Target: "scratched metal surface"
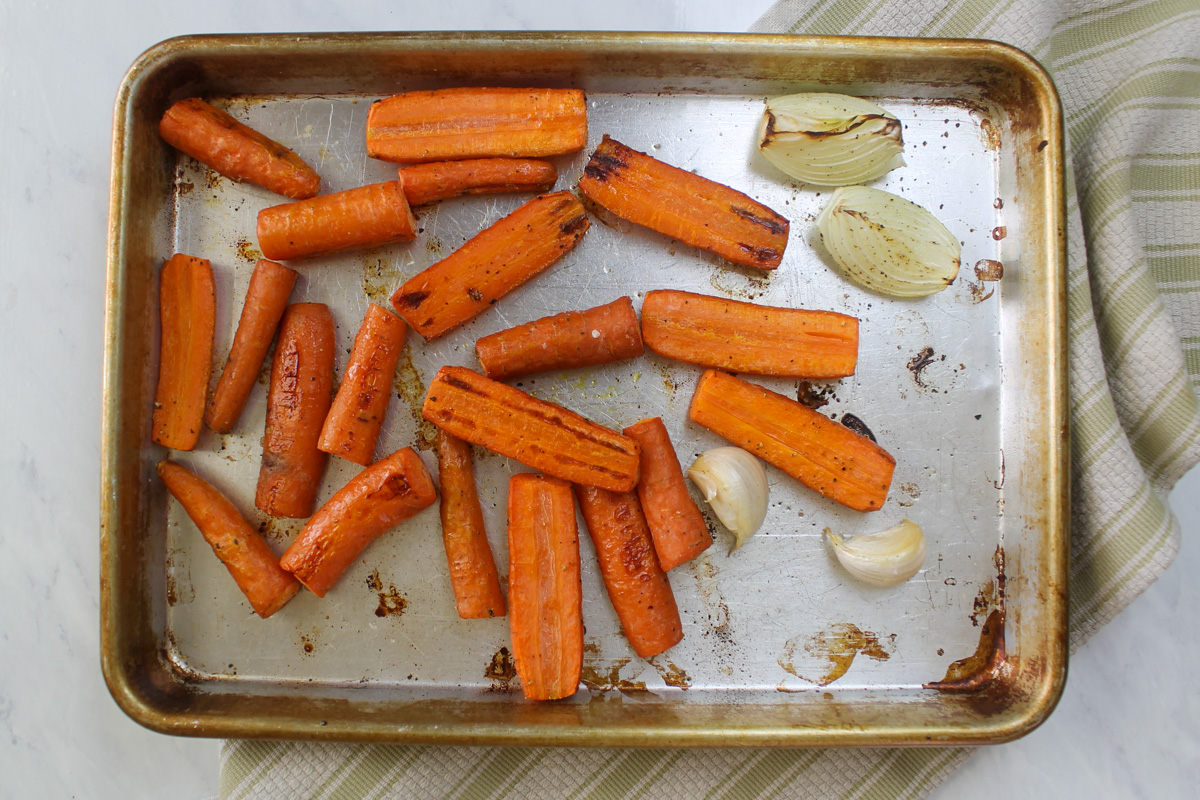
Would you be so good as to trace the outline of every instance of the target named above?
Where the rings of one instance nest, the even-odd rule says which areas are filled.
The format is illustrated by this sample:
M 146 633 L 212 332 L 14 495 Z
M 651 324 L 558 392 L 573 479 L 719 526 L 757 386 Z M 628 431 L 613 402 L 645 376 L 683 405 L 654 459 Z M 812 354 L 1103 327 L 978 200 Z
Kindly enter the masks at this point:
M 791 239 L 781 268 L 767 276 L 741 269 L 652 233 L 596 219 L 579 246 L 551 269 L 463 328 L 429 345 L 411 336 L 378 452 L 414 443 L 435 475 L 437 466 L 417 410 L 427 381 L 442 364 L 474 366 L 473 343 L 477 337 L 560 310 L 595 306 L 629 294 L 637 307 L 647 289 L 670 287 L 775 305 L 837 310 L 861 318 L 861 361 L 853 378 L 813 385 L 829 415 L 856 414 L 898 462 L 890 497 L 881 512 L 865 515 L 839 508 L 769 467 L 770 509 L 761 531 L 737 553 L 711 513 L 717 542 L 702 558 L 670 575 L 686 631 L 682 643 L 648 663 L 632 655 L 604 592 L 586 536 L 581 537 L 586 633 L 585 684 L 576 702 L 603 690 L 628 702 L 655 696 L 686 704 L 753 698 L 755 703 L 794 702 L 798 694 L 851 692 L 910 699 L 975 649 L 997 575 L 992 553 L 1022 531 L 1006 530 L 1003 440 L 1017 400 L 1001 381 L 1006 335 L 1021 307 L 1006 308 L 1006 284 L 980 282 L 971 269 L 983 260 L 1014 262 L 1020 224 L 990 121 L 966 104 L 892 96 L 875 98 L 904 121 L 906 167 L 875 183 L 932 209 L 963 242 L 963 270 L 951 289 L 928 299 L 899 302 L 857 288 L 833 270 L 814 236 L 813 220 L 827 193 L 793 184 L 753 152 L 763 94 L 606 92 L 602 86 L 589 91 L 589 151 L 560 159 L 557 189 L 574 187 L 592 145 L 605 133 L 668 162 L 740 189 L 791 219 Z M 402 688 L 406 696 L 473 696 L 505 686 L 488 669 L 509 639 L 506 620 L 464 621 L 455 617 L 435 505 L 373 544 L 324 600 L 305 592 L 269 621 L 258 620 L 175 502 L 167 506 L 167 655 L 182 673 L 232 692 L 249 685 Z M 522 203 L 528 196 L 457 199 L 417 211 L 422 233 L 412 243 L 300 262 L 295 300 L 330 304 L 338 325 L 339 374 L 368 301 L 384 304 L 401 283 Z M 255 258 L 254 215 L 278 197 L 219 177 L 184 157 L 176 170 L 173 247 L 212 260 L 217 275 L 218 321 L 215 367 L 224 362 Z M 684 465 L 721 440 L 685 420 L 687 404 L 701 370 L 648 355 L 628 363 L 524 379 L 517 385 L 616 429 L 654 414 L 664 418 Z M 362 131 L 371 96 L 283 96 L 218 98 L 235 116 L 292 148 L 321 171 L 326 192 L 391 178 L 393 167 L 365 157 Z M 266 396 L 265 371 L 238 426 L 226 437 L 206 431 L 195 453 L 177 455 L 228 493 L 281 551 L 302 523 L 269 520 L 253 508 Z M 833 561 L 821 532 L 827 526 L 846 534 L 879 531 L 907 517 L 920 523 L 928 539 L 925 569 L 899 588 L 873 589 L 853 582 Z M 504 512 L 506 479 L 521 465 L 476 450 L 479 483 L 493 549 L 505 574 Z M 320 493 L 322 502 L 355 473 L 355 466 L 332 458 Z M 796 398 L 798 381 L 751 378 Z

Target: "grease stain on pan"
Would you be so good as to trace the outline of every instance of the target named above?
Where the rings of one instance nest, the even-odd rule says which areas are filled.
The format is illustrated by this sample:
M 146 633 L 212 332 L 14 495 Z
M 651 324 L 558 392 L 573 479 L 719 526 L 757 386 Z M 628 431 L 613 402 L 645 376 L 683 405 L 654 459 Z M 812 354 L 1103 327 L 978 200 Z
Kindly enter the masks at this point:
M 400 275 L 395 265 L 386 263 L 381 259 L 366 259 L 363 264 L 362 279 L 362 288 L 364 293 L 369 301 L 390 308 L 388 304 L 392 293 L 400 284 Z
M 989 259 L 978 260 L 973 269 L 977 283 L 969 280 L 966 284 L 975 305 L 981 303 L 994 296 L 996 285 L 1003 277 L 1003 265 L 1000 261 Z
M 519 683 L 516 679 L 517 675 L 514 660 L 511 653 L 507 647 L 503 646 L 498 649 L 484 669 L 484 676 L 493 682 L 487 691 L 501 693 L 507 693 L 520 691 Z
M 584 656 L 581 673 L 581 681 L 588 690 L 601 693 L 615 690 L 627 695 L 648 692 L 645 681 L 635 681 L 620 677 L 620 671 L 632 660 L 627 657 L 605 659 L 600 654 L 600 649 L 594 642 L 584 642 Z
M 924 684 L 924 688 L 947 692 L 974 692 L 1007 675 L 1009 665 L 1006 655 L 1004 630 L 1005 620 L 1003 611 L 997 608 L 989 614 L 981 629 L 978 645 L 974 653 L 951 664 L 942 680 Z
M 262 254 L 260 250 L 256 249 L 250 241 L 246 237 L 241 237 L 235 243 L 235 250 L 239 258 L 251 263 L 255 263 L 262 258 Z
M 411 442 L 417 450 L 426 451 L 431 449 L 436 439 L 436 428 L 422 417 L 421 412 L 427 387 L 423 376 L 412 360 L 412 348 L 410 344 L 402 349 L 396 371 L 393 386 L 398 398 L 406 403 L 415 425 L 416 434 Z
M 395 585 L 389 584 L 385 588 L 378 571 L 374 570 L 369 575 L 366 582 L 369 589 L 378 596 L 378 604 L 374 612 L 377 617 L 402 616 L 406 610 L 408 605 L 407 599 L 399 593 Z
M 693 682 L 690 676 L 681 668 L 672 662 L 668 661 L 664 664 L 660 664 L 654 659 L 650 659 L 649 662 L 658 673 L 666 685 L 685 690 L 691 687 Z
M 874 632 L 864 631 L 852 623 L 836 623 L 829 628 L 806 639 L 794 637 L 788 641 L 777 661 L 783 669 L 801 679 L 822 686 L 831 684 L 846 674 L 857 656 L 862 655 L 877 661 L 886 661 L 891 657 L 894 635 L 883 640 Z

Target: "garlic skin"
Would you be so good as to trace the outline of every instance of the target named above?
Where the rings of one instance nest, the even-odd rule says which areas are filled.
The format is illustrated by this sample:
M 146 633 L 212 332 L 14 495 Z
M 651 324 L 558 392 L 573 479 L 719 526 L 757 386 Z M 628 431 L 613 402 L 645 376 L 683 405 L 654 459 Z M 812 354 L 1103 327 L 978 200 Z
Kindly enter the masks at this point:
M 713 449 L 701 454 L 686 472 L 687 477 L 699 488 L 703 496 L 725 527 L 733 533 L 735 538 L 734 551 L 746 542 L 761 526 L 766 516 L 768 501 L 768 487 L 765 470 L 758 459 L 741 448 L 727 446 Z
M 905 519 L 897 525 L 882 532 L 858 535 L 848 542 L 828 528 L 824 530 L 839 562 L 854 577 L 873 586 L 884 587 L 894 586 L 907 580 L 917 573 L 923 565 L 926 550 L 923 530 L 912 521 Z
M 824 245 L 847 277 L 865 287 L 891 296 L 916 297 L 932 294 L 947 288 L 957 276 L 961 260 L 961 245 L 951 232 L 928 210 L 900 196 L 878 189 L 860 186 L 838 188 L 817 217 L 816 224 Z
M 766 103 L 759 139 L 759 149 L 772 164 L 790 176 L 806 183 L 824 186 L 843 186 L 871 181 L 904 164 L 902 126 L 896 117 L 877 105 L 861 98 L 833 93 L 800 93 L 769 99 Z

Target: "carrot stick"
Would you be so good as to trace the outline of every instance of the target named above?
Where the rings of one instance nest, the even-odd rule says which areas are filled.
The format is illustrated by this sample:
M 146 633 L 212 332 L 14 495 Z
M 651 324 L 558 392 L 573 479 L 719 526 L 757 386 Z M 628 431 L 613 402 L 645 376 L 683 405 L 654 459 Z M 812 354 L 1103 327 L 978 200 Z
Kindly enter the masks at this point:
M 476 486 L 470 444 L 443 431 L 438 431 L 437 451 L 439 469 L 440 509 L 443 541 L 448 561 L 450 578 L 458 615 L 465 619 L 489 618 L 506 615 L 506 605 L 493 555 L 488 542 Z
M 597 555 L 604 584 L 628 640 L 639 657 L 648 658 L 662 653 L 682 640 L 683 634 L 679 613 L 670 583 L 656 553 L 650 530 L 636 494 L 632 492 L 619 493 L 576 485 L 575 493 Z
M 257 237 L 264 257 L 276 260 L 283 260 L 322 255 L 353 249 L 364 249 L 416 238 L 416 223 L 399 181 L 389 181 L 262 209 L 257 216 Z
M 380 536 L 432 504 L 436 498 L 436 491 L 429 473 L 413 449 L 408 446 L 366 468 L 352 479 L 313 515 L 284 554 L 280 564 L 316 595 L 322 598 L 367 546 Z
M 522 192 L 527 191 L 546 192 L 557 179 L 557 168 L 550 162 L 537 159 L 488 158 L 457 161 L 434 162 L 399 167 L 398 173 L 409 205 L 416 206 L 469 194 Z
M 732 262 L 761 269 L 773 269 L 779 266 L 787 243 L 789 224 L 784 217 L 736 190 L 657 160 L 645 154 L 631 149 L 606 135 L 589 160 L 579 184 L 581 193 L 617 216 L 703 250 L 708 250 Z
M 658 354 L 681 361 L 741 373 L 820 379 L 845 377 L 854 373 L 858 348 L 858 319 L 831 311 L 780 308 L 673 290 L 655 290 L 647 293 L 642 308 L 642 329 L 647 347 Z
M 302 199 L 316 196 L 319 191 L 320 178 L 316 171 L 291 150 L 236 120 L 227 113 L 198 98 L 188 98 L 175 103 L 164 114 L 159 124 L 160 135 L 172 146 L 234 181 L 245 181 L 291 198 Z
M 516 388 L 494 381 L 466 368 L 443 366 L 431 382 L 422 409 L 422 417 L 446 432 L 564 480 L 619 491 L 633 490 L 637 482 L 639 448 L 635 442 L 558 405 L 535 398 Z
M 393 379 L 406 337 L 407 327 L 400 318 L 378 305 L 370 304 L 357 334 L 340 386 L 321 430 L 317 447 L 324 452 L 339 456 L 364 466 L 372 462 L 377 441 L 391 397 Z
M 638 442 L 641 448 L 641 476 L 637 486 L 637 492 L 652 535 L 654 546 L 663 571 L 668 571 L 695 558 L 712 544 L 712 539 L 702 514 L 689 493 L 676 453 L 664 424 L 659 417 L 642 420 L 624 429 L 624 435 Z
M 278 558 L 264 538 L 238 511 L 222 493 L 206 481 L 183 466 L 166 460 L 157 463 L 157 472 L 169 491 L 182 506 L 229 572 L 257 614 L 265 619 L 284 606 L 299 590 L 300 584 L 287 572 L 280 567 Z
M 573 89 L 463 88 L 407 92 L 377 101 L 369 109 L 366 127 L 366 143 L 369 156 L 387 161 L 408 163 L 494 157 L 542 157 L 579 151 L 587 142 L 587 126 L 585 99 L 582 91 Z
M 297 278 L 297 273 L 277 263 L 260 258 L 253 271 L 232 346 L 216 388 L 209 400 L 205 417 L 208 427 L 218 433 L 227 433 L 235 426 L 255 383 Z
M 215 291 L 210 261 L 176 253 L 165 263 L 160 274 L 160 302 L 161 342 L 159 374 L 152 420 L 152 441 L 175 450 L 193 450 L 198 443 L 211 370 L 215 322 Z
M 700 379 L 689 409 L 690 419 L 768 462 L 815 491 L 850 508 L 863 512 L 878 510 L 886 500 L 896 460 L 873 441 L 791 399 L 724 373 L 708 369 Z
M 455 252 L 411 278 L 390 298 L 398 313 L 427 341 L 443 334 L 487 309 L 500 298 L 546 269 L 574 246 L 588 229 L 589 221 L 581 203 L 567 190 L 537 197 L 475 236 Z
M 330 406 L 332 393 L 335 339 L 333 318 L 327 306 L 315 302 L 288 305 L 282 320 L 270 378 L 262 459 L 255 502 L 259 509 L 270 515 L 297 518 L 312 515 L 327 456 L 317 446 L 320 430 Z
M 509 482 L 507 531 L 509 554 L 510 628 L 516 669 L 526 699 L 551 700 L 572 696 L 581 680 L 583 639 L 581 572 L 575 507 L 570 484 L 548 476 L 525 473 L 513 475 Z
M 476 343 L 476 353 L 485 375 L 491 379 L 502 380 L 539 372 L 599 365 L 636 357 L 644 353 L 640 326 L 630 298 L 624 297 L 609 304 L 582 311 L 569 311 L 540 319 L 481 338 Z

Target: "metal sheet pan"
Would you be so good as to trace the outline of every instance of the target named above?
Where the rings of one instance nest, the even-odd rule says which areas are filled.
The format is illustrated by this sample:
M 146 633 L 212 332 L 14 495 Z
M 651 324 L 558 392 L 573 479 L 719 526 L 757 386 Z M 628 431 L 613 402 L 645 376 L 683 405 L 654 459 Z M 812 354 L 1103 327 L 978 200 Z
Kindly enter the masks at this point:
M 1065 681 L 1067 456 L 1062 136 L 1057 97 L 1044 71 L 1019 51 L 991 42 L 708 35 L 552 34 L 207 35 L 166 41 L 139 57 L 120 88 L 115 114 L 107 304 L 102 533 L 102 646 L 105 676 L 117 702 L 139 723 L 173 734 L 441 743 L 616 746 L 945 744 L 1001 741 L 1031 730 L 1051 711 Z M 771 506 L 762 531 L 734 554 L 724 531 L 704 557 L 670 575 L 686 629 L 683 643 L 648 662 L 635 657 L 624 640 L 583 538 L 586 644 L 584 686 L 571 700 L 540 704 L 523 701 L 510 667 L 507 620 L 460 621 L 448 587 L 436 509 L 429 509 L 373 545 L 323 601 L 306 592 L 266 622 L 256 618 L 152 469 L 167 453 L 148 440 L 157 368 L 157 270 L 174 251 L 211 259 L 218 279 L 217 363 L 223 363 L 255 258 L 254 215 L 279 197 L 223 178 L 173 151 L 157 137 L 157 118 L 177 98 L 202 95 L 295 150 L 322 173 L 325 192 L 391 178 L 392 166 L 366 158 L 362 134 L 369 102 L 400 90 L 456 85 L 577 86 L 587 90 L 591 146 L 604 135 L 744 191 L 792 220 L 791 240 L 781 269 L 764 276 L 621 223 L 594 224 L 582 243 L 551 270 L 458 331 L 427 345 L 414 336 L 401 368 L 379 452 L 414 443 L 436 470 L 419 407 L 424 385 L 441 364 L 474 365 L 475 338 L 544 315 L 667 286 L 770 304 L 838 310 L 862 319 L 860 366 L 854 377 L 822 384 L 762 378 L 770 389 L 822 403 L 823 414 L 860 417 L 898 461 L 891 494 L 883 510 L 866 516 L 837 506 L 770 470 Z M 950 290 L 921 301 L 896 301 L 856 288 L 830 267 L 811 224 L 828 193 L 789 181 L 754 153 L 756 130 L 766 96 L 805 90 L 841 91 L 873 98 L 904 120 L 907 166 L 876 183 L 931 208 L 963 242 L 963 270 Z M 296 263 L 302 277 L 292 298 L 329 303 L 338 322 L 339 371 L 368 301 L 386 303 L 393 289 L 526 199 L 497 196 L 456 199 L 418 211 L 421 233 L 413 243 Z M 649 355 L 633 362 L 523 379 L 522 388 L 618 429 L 646 416 L 662 415 L 684 463 L 721 441 L 686 420 L 686 407 L 701 370 Z M 205 433 L 196 452 L 174 456 L 218 484 L 281 550 L 300 525 L 266 518 L 252 508 L 266 398 L 263 386 L 230 435 Z M 872 532 L 906 517 L 919 521 L 930 545 L 924 570 L 901 587 L 878 591 L 851 582 L 830 556 L 821 531 Z M 504 485 L 518 464 L 477 451 L 480 487 L 494 548 L 504 569 Z M 560 188 L 573 188 L 589 150 L 558 159 Z M 321 493 L 325 499 L 355 473 L 353 465 L 332 458 Z

